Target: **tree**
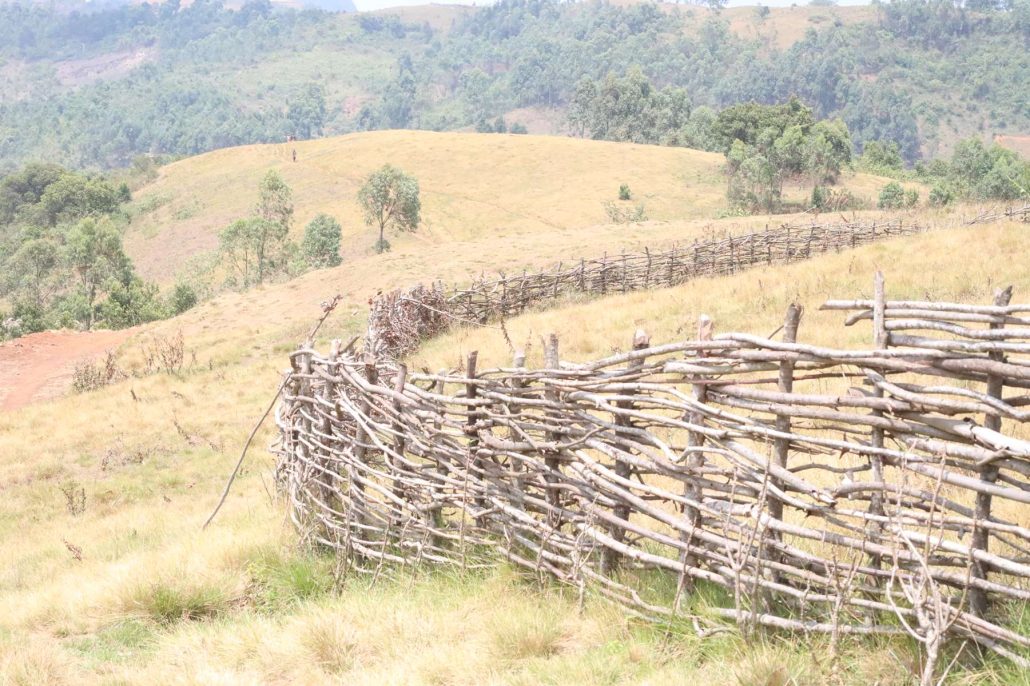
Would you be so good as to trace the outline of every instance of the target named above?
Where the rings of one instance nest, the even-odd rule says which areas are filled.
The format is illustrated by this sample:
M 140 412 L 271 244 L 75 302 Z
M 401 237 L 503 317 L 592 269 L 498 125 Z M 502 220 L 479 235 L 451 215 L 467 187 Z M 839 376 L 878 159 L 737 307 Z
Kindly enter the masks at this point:
M 406 128 L 411 125 L 414 113 L 417 81 L 415 77 L 413 64 L 409 55 L 405 54 L 398 59 L 396 78 L 385 87 L 382 102 L 382 111 L 388 127 L 398 129 Z
M 918 191 L 914 190 L 905 190 L 897 181 L 892 181 L 883 187 L 879 195 L 877 206 L 881 209 L 901 209 L 913 207 L 918 201 Z
M 68 173 L 58 165 L 50 164 L 30 163 L 19 171 L 6 176 L 0 181 L 0 224 L 5 224 L 15 220 L 22 209 L 39 203 L 45 190 L 52 184 Z
M 119 234 L 108 222 L 91 219 L 83 219 L 67 234 L 66 255 L 67 263 L 77 279 L 81 295 L 84 299 L 87 310 L 86 329 L 91 329 L 95 323 L 97 311 L 96 304 L 99 297 L 111 283 L 112 277 L 116 280 L 127 281 L 132 271 L 132 264 L 123 251 L 121 238 Z
M 294 209 L 292 202 L 292 191 L 277 172 L 271 170 L 266 173 L 259 186 L 259 201 L 255 211 L 256 215 L 268 222 L 276 224 L 282 228 L 284 235 L 288 233 L 291 227 Z
M 110 280 L 107 286 L 108 296 L 98 307 L 98 316 L 105 325 L 112 328 L 126 328 L 163 318 L 166 314 L 159 297 L 158 287 L 154 284 L 145 282 L 130 270 Z
M 169 307 L 173 315 L 181 314 L 195 306 L 199 299 L 196 290 L 188 284 L 180 282 L 176 284 L 169 298 Z
M 332 217 L 326 214 L 319 214 L 306 226 L 301 246 L 302 254 L 307 264 L 316 269 L 337 266 L 342 262 L 339 252 L 342 232 L 340 224 Z
M 85 217 L 98 217 L 112 212 L 117 209 L 120 202 L 117 190 L 102 180 L 88 178 L 78 174 L 66 173 L 45 188 L 39 201 L 44 221 L 51 226 L 63 221 L 73 221 Z
M 259 217 L 252 217 L 235 221 L 220 233 L 220 250 L 230 272 L 229 283 L 245 288 L 262 283 L 273 274 L 285 271 L 288 265 L 289 248 L 287 239 L 288 235 L 284 225 Z
M 287 118 L 292 128 L 292 133 L 302 138 L 310 138 L 321 134 L 325 123 L 327 108 L 324 88 L 317 84 L 307 84 L 291 102 L 287 111 Z
M 898 145 L 892 141 L 870 141 L 865 144 L 861 157 L 858 162 L 858 166 L 865 170 L 876 173 L 894 173 L 900 171 L 903 167 L 903 162 Z
M 418 180 L 396 168 L 388 164 L 369 176 L 358 194 L 358 199 L 363 209 L 366 224 L 379 227 L 379 239 L 376 244 L 376 250 L 381 253 L 390 248 L 385 238 L 385 231 L 388 225 L 400 231 L 413 232 L 417 230 L 420 220 L 421 205 Z
M 46 309 L 52 296 L 59 291 L 63 284 L 65 272 L 61 263 L 60 248 L 54 240 L 47 238 L 34 238 L 23 242 L 5 265 L 5 279 L 2 285 L 6 291 L 13 291 L 17 300 L 30 304 L 42 312 Z

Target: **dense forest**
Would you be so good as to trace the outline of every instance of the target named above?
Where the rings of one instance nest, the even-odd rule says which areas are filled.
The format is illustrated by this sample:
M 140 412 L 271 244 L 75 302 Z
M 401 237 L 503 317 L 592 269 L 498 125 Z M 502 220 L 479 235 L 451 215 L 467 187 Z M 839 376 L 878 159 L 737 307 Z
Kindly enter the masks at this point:
M 1030 131 L 1030 0 L 897 0 L 877 5 L 871 21 L 812 23 L 788 48 L 734 31 L 722 13 L 695 7 L 647 3 L 619 6 L 603 2 L 577 3 L 548 0 L 507 0 L 473 11 L 438 8 L 444 20 L 431 24 L 388 14 L 341 15 L 315 10 L 290 10 L 257 0 L 231 11 L 215 0 L 198 0 L 185 8 L 177 2 L 118 6 L 88 13 L 68 13 L 26 4 L 0 4 L 0 157 L 8 167 L 33 159 L 55 159 L 72 168 L 122 167 L 139 154 L 187 155 L 230 145 L 380 128 L 488 129 L 484 124 L 519 108 L 536 107 L 567 113 L 570 131 L 586 136 L 707 147 L 703 126 L 725 108 L 744 102 L 783 103 L 795 95 L 819 119 L 841 119 L 858 153 L 870 141 L 893 143 L 908 164 L 950 150 L 958 138 Z M 624 105 L 611 123 L 591 115 L 591 98 L 602 99 L 628 80 L 644 90 L 641 112 Z M 757 26 L 768 19 L 768 11 L 756 7 L 751 22 Z

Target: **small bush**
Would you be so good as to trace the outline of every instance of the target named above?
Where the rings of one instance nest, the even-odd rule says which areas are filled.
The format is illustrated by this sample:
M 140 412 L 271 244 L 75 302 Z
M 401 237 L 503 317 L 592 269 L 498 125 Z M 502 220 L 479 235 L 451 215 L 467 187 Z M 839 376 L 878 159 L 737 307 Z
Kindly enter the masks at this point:
M 144 363 L 144 374 L 150 374 L 161 372 L 172 374 L 177 374 L 182 370 L 185 359 L 185 349 L 183 333 L 179 330 L 175 335 L 167 336 L 155 335 L 141 344 L 141 351 Z
M 526 126 L 521 123 L 517 122 L 512 124 L 509 130 L 509 133 L 514 134 L 523 135 L 528 134 L 528 130 Z
M 837 189 L 821 186 L 814 186 L 811 198 L 811 206 L 820 211 L 841 211 L 851 209 L 862 209 L 863 203 L 853 195 L 846 189 Z
M 626 201 L 631 200 L 632 194 L 629 185 L 624 183 L 620 185 L 618 196 L 619 200 Z
M 179 283 L 174 288 L 169 298 L 169 308 L 173 314 L 178 315 L 192 308 L 198 303 L 199 299 L 197 292 L 192 286 L 184 283 Z
M 87 361 L 77 364 L 73 372 L 72 385 L 73 392 L 82 393 L 94 391 L 128 377 L 118 364 L 116 354 L 112 351 L 108 351 L 102 361 Z
M 85 512 L 86 506 L 86 496 L 85 489 L 77 481 L 71 480 L 61 485 L 61 491 L 65 501 L 65 506 L 68 513 L 73 516 L 77 516 Z
M 374 249 L 377 254 L 381 254 L 390 251 L 391 247 L 390 241 L 384 238 L 376 241 L 374 245 Z
M 930 206 L 935 207 L 944 207 L 953 203 L 955 198 L 954 192 L 948 187 L 942 184 L 935 184 L 931 190 L 928 199 Z
M 881 209 L 901 209 L 913 207 L 918 201 L 918 191 L 912 190 L 906 191 L 898 182 L 890 182 L 881 189 L 878 200 L 877 206 Z
M 604 204 L 605 211 L 609 219 L 612 223 L 621 224 L 647 221 L 647 217 L 644 206 L 641 202 L 630 208 L 624 208 L 610 201 Z

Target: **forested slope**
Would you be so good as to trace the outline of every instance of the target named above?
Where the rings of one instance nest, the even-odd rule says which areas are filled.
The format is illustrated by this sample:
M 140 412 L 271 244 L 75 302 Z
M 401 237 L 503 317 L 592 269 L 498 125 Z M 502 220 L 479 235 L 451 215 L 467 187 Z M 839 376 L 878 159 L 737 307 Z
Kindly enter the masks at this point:
M 435 6 L 385 13 L 341 15 L 313 10 L 291 10 L 257 0 L 230 11 L 214 0 L 201 0 L 181 9 L 176 3 L 119 7 L 84 15 L 14 4 L 0 5 L 0 156 L 8 165 L 28 159 L 59 159 L 68 166 L 119 167 L 141 153 L 187 155 L 230 145 L 280 140 L 290 133 L 304 138 L 371 128 L 486 129 L 507 113 L 506 125 L 530 123 L 534 112 L 547 111 L 547 121 L 562 123 L 582 84 L 639 71 L 647 88 L 676 90 L 676 106 L 648 142 L 678 143 L 683 127 L 715 110 L 743 101 L 782 102 L 795 94 L 821 117 L 842 117 L 859 148 L 869 140 L 895 141 L 908 160 L 949 152 L 954 140 L 971 135 L 1023 135 L 1030 131 L 1030 56 L 1030 2 L 1023 0 L 956 2 L 952 0 L 899 0 L 872 8 L 742 8 L 721 11 L 664 4 L 565 3 L 554 0 L 508 0 L 480 9 Z

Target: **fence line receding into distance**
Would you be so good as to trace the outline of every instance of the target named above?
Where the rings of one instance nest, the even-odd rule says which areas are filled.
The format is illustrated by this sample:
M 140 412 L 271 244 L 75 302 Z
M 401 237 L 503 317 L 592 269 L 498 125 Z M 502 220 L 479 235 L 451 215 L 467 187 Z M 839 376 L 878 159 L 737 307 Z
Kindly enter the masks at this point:
M 467 286 L 447 289 L 440 283 L 380 294 L 373 299 L 365 348 L 380 356 L 400 357 L 413 351 L 421 341 L 447 329 L 454 322 L 476 325 L 521 314 L 531 307 L 552 302 L 568 296 L 601 296 L 675 286 L 695 278 L 731 274 L 756 266 L 796 262 L 824 253 L 837 252 L 884 239 L 938 230 L 929 225 L 899 218 L 886 221 L 869 220 L 783 225 L 755 232 L 723 236 L 658 250 L 647 249 L 559 264 L 547 270 L 479 278 Z M 1007 219 L 1030 219 L 1030 205 L 1020 207 L 983 212 L 965 221 L 964 225 L 987 223 Z

